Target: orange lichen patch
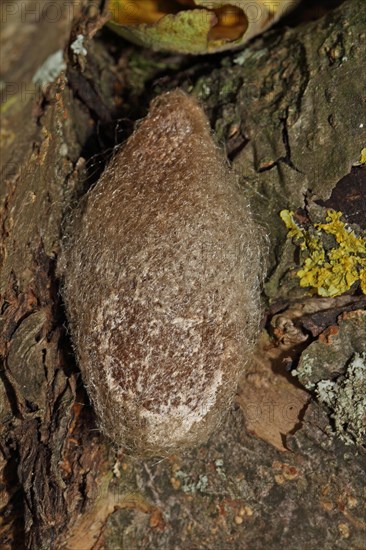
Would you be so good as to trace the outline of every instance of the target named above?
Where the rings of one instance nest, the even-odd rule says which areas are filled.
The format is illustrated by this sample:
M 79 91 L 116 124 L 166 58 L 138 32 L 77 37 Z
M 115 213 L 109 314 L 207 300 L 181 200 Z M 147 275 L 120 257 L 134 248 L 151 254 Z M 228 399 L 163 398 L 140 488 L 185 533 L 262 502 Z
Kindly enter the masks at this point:
M 215 521 L 216 527 L 211 531 L 214 535 L 218 529 L 229 529 L 230 521 L 234 522 L 237 525 L 242 525 L 244 521 L 248 521 L 254 514 L 254 510 L 244 502 L 242 500 L 238 499 L 233 500 L 229 498 L 223 498 L 217 506 L 217 510 L 218 514 Z
M 280 472 L 276 473 L 275 477 L 279 475 L 280 475 L 284 482 L 285 481 L 292 481 L 298 478 L 300 474 L 300 471 L 294 466 L 290 464 L 281 462 L 276 460 L 272 465 L 273 469 Z
M 347 498 L 347 502 L 346 505 L 351 509 L 356 508 L 359 503 L 359 501 L 353 495 L 349 495 Z
M 254 512 L 252 508 L 244 503 L 238 499 L 223 498 L 221 502 L 217 505 L 218 513 L 217 519 L 219 524 L 224 525 L 227 529 L 227 524 L 226 520 L 231 518 L 237 525 L 241 525 L 244 521 L 253 516 Z
M 274 343 L 270 343 L 268 338 L 264 333 L 259 342 L 251 367 L 240 381 L 238 390 L 237 401 L 243 411 L 247 430 L 253 435 L 262 439 L 282 451 L 286 451 L 286 436 L 294 432 L 301 424 L 302 415 L 309 400 L 309 396 L 307 392 L 293 384 L 292 379 L 281 366 L 284 350 Z M 296 474 L 286 470 L 287 479 Z M 276 371 L 282 368 L 281 375 Z M 279 475 L 283 476 L 283 471 Z
M 332 475 L 331 481 L 321 488 L 320 495 L 320 504 L 323 509 L 330 512 L 336 509 L 341 512 L 345 519 L 357 530 L 366 530 L 366 523 L 361 519 L 356 516 L 357 512 L 362 515 L 363 513 L 363 502 L 356 499 L 353 493 L 350 493 L 350 487 L 339 487 Z
M 337 335 L 339 332 L 339 327 L 335 325 L 332 326 L 325 330 L 320 334 L 318 339 L 320 343 L 331 345 L 333 340 L 333 337 Z
M 172 487 L 176 490 L 177 490 L 181 487 L 181 483 L 180 479 L 174 478 L 176 477 L 171 477 L 170 480 Z
M 293 466 L 287 465 L 285 465 L 283 472 L 283 474 L 286 480 L 291 481 L 297 479 L 299 476 L 299 470 Z
M 363 309 L 357 309 L 359 310 L 345 312 L 340 315 L 338 321 L 343 321 L 351 319 L 355 319 L 359 318 L 361 319 L 363 318 L 365 314 L 365 310 Z
M 338 530 L 339 532 L 341 537 L 344 538 L 348 539 L 350 535 L 350 533 L 349 526 L 345 523 L 339 523 L 338 526 Z
M 349 510 L 350 507 L 346 497 L 344 495 L 340 497 L 339 497 L 337 501 L 337 505 L 339 510 L 348 521 L 357 529 L 366 530 L 366 523 L 362 520 L 354 516 Z
M 150 517 L 149 526 L 155 529 L 162 530 L 165 528 L 165 523 L 161 510 L 157 508 L 155 508 L 151 513 Z
M 334 505 L 331 501 L 325 500 L 321 500 L 320 504 L 323 509 L 328 512 L 332 511 L 334 509 Z
M 279 485 L 283 485 L 285 481 L 282 475 L 283 474 L 275 474 L 274 478 L 277 484 Z

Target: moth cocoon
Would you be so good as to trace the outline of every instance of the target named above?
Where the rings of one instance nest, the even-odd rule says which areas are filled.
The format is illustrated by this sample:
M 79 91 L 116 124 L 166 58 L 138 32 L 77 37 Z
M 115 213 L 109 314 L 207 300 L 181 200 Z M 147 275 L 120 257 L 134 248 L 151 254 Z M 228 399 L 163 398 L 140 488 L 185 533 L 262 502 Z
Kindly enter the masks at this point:
M 137 455 L 162 455 L 205 442 L 229 407 L 236 390 L 238 378 L 249 356 L 258 327 L 259 309 L 258 275 L 261 269 L 259 233 L 251 215 L 244 193 L 228 167 L 225 157 L 213 139 L 207 118 L 196 101 L 182 92 L 174 90 L 153 100 L 149 113 L 126 143 L 119 149 L 94 188 L 87 194 L 65 249 L 65 270 L 63 294 L 75 349 L 82 374 L 103 431 L 118 445 Z

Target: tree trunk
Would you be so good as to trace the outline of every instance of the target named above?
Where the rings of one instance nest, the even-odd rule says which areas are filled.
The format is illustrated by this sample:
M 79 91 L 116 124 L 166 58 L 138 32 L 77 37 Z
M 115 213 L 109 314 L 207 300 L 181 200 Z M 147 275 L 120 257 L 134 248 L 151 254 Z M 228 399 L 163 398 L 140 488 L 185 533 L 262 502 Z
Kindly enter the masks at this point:
M 296 249 L 287 239 L 279 211 L 300 209 L 304 218 L 317 221 L 329 207 L 343 212 L 346 221 L 366 231 L 365 166 L 355 166 L 365 145 L 365 30 L 366 8 L 364 0 L 348 0 L 319 18 L 297 26 L 295 17 L 253 41 L 242 51 L 204 57 L 154 53 L 128 44 L 103 27 L 103 12 L 87 2 L 54 4 L 44 0 L 37 3 L 19 2 L 3 4 L 3 68 L 2 82 L 1 287 L 2 306 L 0 406 L 1 432 L 1 547 L 42 549 L 220 548 L 365 548 L 365 440 L 362 426 L 356 443 L 338 428 L 335 415 L 314 390 L 320 380 L 332 380 L 344 385 L 350 362 L 366 353 L 366 297 L 357 289 L 336 298 L 310 296 L 294 276 Z M 200 99 L 210 119 L 211 124 L 249 195 L 254 213 L 269 235 L 268 275 L 263 292 L 265 316 L 257 352 L 239 387 L 237 403 L 208 444 L 183 455 L 163 460 L 140 461 L 115 451 L 111 443 L 101 435 L 74 359 L 60 292 L 59 257 L 66 219 L 81 197 L 98 178 L 116 146 L 132 133 L 134 122 L 145 115 L 151 98 L 179 86 Z M 309 374 L 309 357 L 318 369 Z M 298 378 L 289 374 L 289 363 L 298 372 Z

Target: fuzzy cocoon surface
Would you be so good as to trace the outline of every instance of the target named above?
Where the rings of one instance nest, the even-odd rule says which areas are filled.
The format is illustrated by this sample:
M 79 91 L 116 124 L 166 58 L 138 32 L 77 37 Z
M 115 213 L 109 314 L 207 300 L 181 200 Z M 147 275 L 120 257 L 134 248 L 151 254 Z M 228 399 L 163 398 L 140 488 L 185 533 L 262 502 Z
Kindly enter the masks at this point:
M 94 188 L 88 194 L 78 224 L 74 224 L 65 251 L 65 279 L 63 292 L 74 345 L 82 374 L 103 430 L 118 445 L 137 455 L 162 455 L 205 442 L 229 407 L 236 390 L 239 375 L 245 366 L 258 326 L 259 306 L 258 274 L 261 270 L 258 233 L 242 190 L 229 170 L 224 156 L 213 140 L 207 118 L 195 100 L 176 90 L 161 96 L 153 101 L 150 111 L 124 146 L 120 148 Z

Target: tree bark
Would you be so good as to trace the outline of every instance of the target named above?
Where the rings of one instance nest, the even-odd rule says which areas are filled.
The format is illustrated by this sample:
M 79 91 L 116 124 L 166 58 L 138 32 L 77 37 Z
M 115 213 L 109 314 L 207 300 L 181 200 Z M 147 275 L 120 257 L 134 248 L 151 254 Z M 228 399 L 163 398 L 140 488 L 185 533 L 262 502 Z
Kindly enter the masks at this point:
M 353 353 L 366 353 L 365 297 L 358 290 L 337 298 L 310 297 L 294 278 L 295 253 L 278 214 L 282 209 L 300 210 L 314 220 L 330 207 L 341 210 L 348 222 L 366 230 L 365 166 L 354 167 L 365 144 L 365 0 L 348 0 L 321 18 L 288 28 L 282 24 L 249 44 L 243 51 L 198 58 L 149 52 L 126 43 L 103 27 L 104 13 L 87 2 L 65 3 L 56 16 L 45 0 L 32 12 L 30 3 L 9 3 L 4 18 L 6 45 L 2 81 L 1 285 L 2 306 L 0 406 L 1 434 L 0 543 L 3 548 L 67 548 L 71 549 L 192 548 L 364 548 L 366 532 L 365 497 L 365 440 L 350 446 L 337 435 L 330 412 L 304 385 L 288 374 L 288 364 L 303 369 L 307 357 L 322 358 L 310 383 L 344 373 Z M 237 403 L 208 444 L 185 454 L 164 460 L 139 461 L 126 456 L 101 435 L 74 358 L 60 293 L 61 277 L 58 266 L 65 221 L 81 197 L 98 178 L 116 146 L 130 135 L 135 121 L 144 116 L 152 97 L 178 86 L 200 98 L 212 126 L 249 195 L 254 213 L 269 235 L 268 277 L 263 292 L 265 316 L 257 354 L 239 386 Z M 44 61 L 60 49 L 65 51 L 65 66 L 57 56 L 39 72 Z M 80 35 L 84 36 L 81 51 L 72 46 Z

